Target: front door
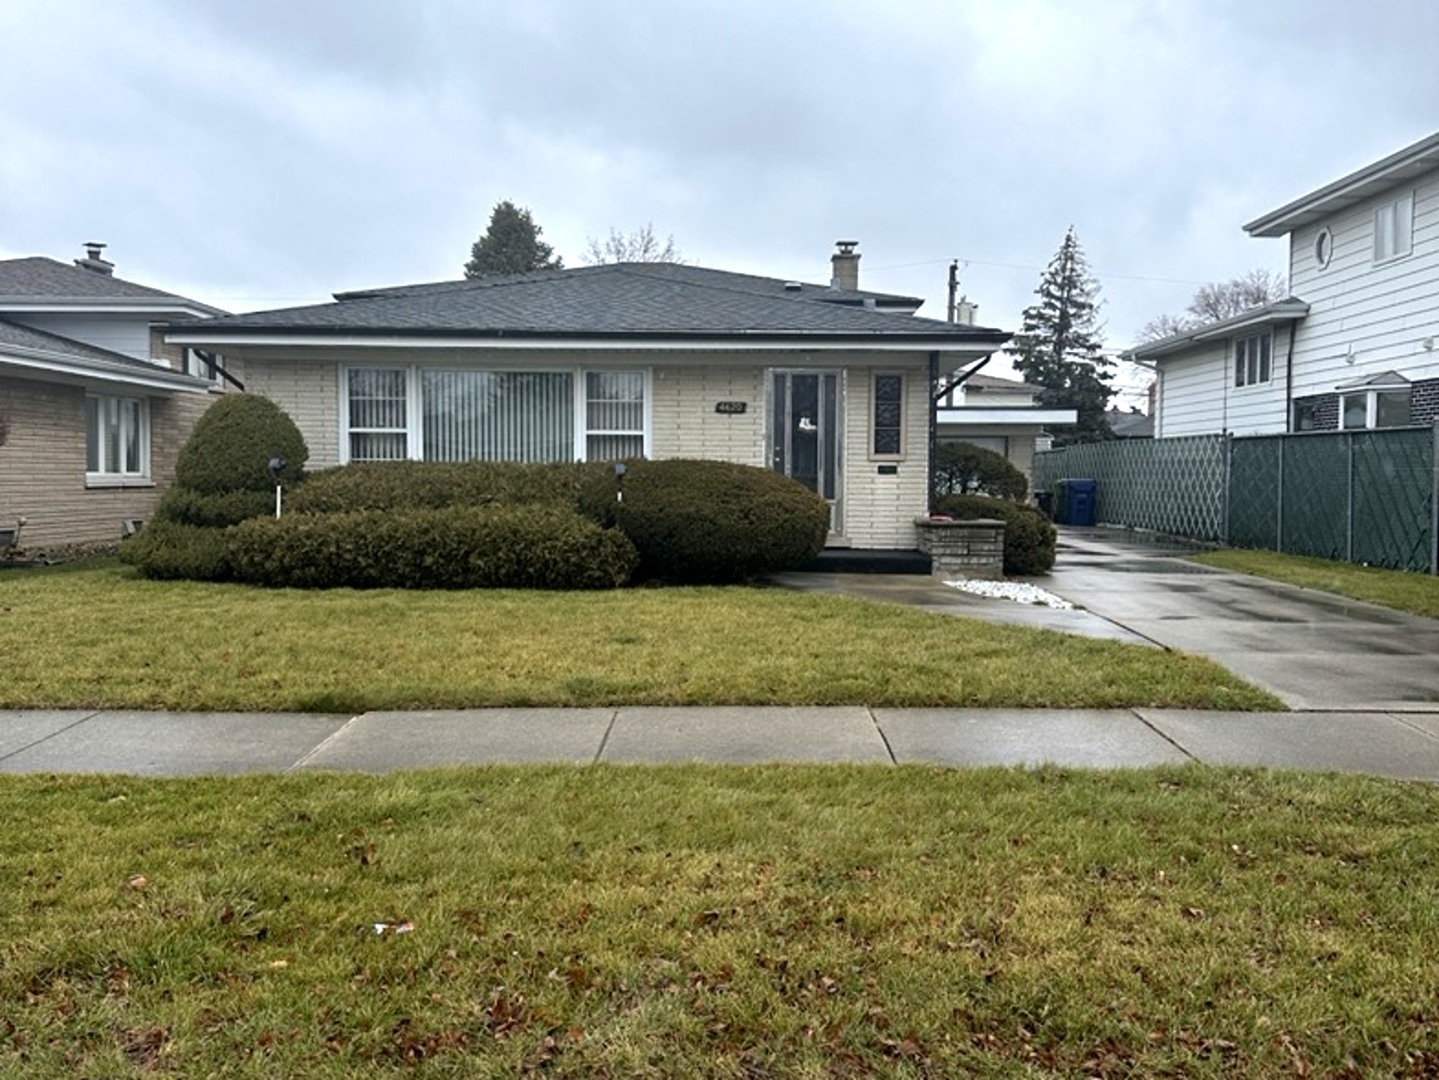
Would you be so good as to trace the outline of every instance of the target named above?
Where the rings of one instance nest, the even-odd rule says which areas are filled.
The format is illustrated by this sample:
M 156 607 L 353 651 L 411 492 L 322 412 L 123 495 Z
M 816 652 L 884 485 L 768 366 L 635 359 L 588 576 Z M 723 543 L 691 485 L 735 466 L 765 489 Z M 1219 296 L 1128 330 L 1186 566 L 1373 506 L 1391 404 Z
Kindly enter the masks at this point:
M 771 376 L 770 458 L 773 468 L 799 482 L 818 494 L 831 504 L 831 533 L 842 534 L 840 470 L 842 466 L 841 416 L 839 374 L 834 372 L 772 371 Z

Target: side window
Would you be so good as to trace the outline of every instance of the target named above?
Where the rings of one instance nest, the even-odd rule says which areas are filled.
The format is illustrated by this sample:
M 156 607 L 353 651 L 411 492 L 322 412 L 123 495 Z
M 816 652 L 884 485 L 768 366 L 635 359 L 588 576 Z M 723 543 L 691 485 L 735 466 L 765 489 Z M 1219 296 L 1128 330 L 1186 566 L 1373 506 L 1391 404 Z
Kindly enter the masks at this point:
M 87 481 L 98 482 L 148 478 L 150 465 L 149 403 L 147 399 L 94 395 L 86 397 L 86 463 Z
M 347 371 L 348 433 L 348 456 L 351 461 L 403 460 L 409 453 L 407 373 L 404 369 L 382 369 L 356 368 Z
M 900 457 L 904 454 L 903 435 L 904 405 L 904 375 L 897 373 L 879 373 L 874 376 L 872 387 L 872 457 Z
M 1234 386 L 1239 387 L 1270 382 L 1272 373 L 1271 368 L 1272 335 L 1268 332 L 1234 340 Z
M 1377 209 L 1374 215 L 1374 237 L 1373 260 L 1377 263 L 1411 254 L 1412 246 L 1413 218 L 1413 194 L 1410 192 Z

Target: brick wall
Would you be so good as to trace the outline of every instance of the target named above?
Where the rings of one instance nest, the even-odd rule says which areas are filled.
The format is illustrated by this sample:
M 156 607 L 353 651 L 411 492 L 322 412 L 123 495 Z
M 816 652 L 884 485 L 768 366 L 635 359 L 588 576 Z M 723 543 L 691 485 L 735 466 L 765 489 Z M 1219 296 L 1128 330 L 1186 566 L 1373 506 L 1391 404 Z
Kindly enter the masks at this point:
M 1431 424 L 1439 417 L 1439 379 L 1417 381 L 1413 383 L 1411 393 L 1411 422 L 1415 424 Z
M 149 520 L 161 493 L 173 477 L 175 456 L 194 423 L 215 398 L 211 395 L 179 394 L 150 398 L 151 447 L 151 480 L 118 486 L 86 488 L 85 390 L 81 387 L 0 376 L 0 414 L 6 418 L 6 440 L 0 447 L 0 523 L 10 527 L 19 516 L 28 518 L 20 542 L 29 548 L 120 539 L 127 519 Z
M 241 368 L 247 392 L 265 396 L 285 410 L 300 429 L 309 450 L 307 469 L 312 470 L 339 465 L 339 406 L 338 365 L 335 361 L 249 358 L 242 366 L 226 362 L 227 370 Z
M 765 384 L 763 371 L 754 367 L 704 367 L 657 367 L 653 373 L 652 454 L 655 458 L 706 458 L 757 466 L 767 466 L 765 455 Z M 717 402 L 745 402 L 744 413 L 717 414 Z

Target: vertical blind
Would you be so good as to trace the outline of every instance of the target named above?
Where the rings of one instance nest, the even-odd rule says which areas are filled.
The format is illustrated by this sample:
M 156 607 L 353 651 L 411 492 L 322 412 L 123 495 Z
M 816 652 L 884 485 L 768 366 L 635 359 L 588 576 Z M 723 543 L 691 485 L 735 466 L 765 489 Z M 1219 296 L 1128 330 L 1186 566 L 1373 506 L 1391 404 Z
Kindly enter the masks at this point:
M 422 379 L 424 439 L 424 459 L 434 461 L 565 461 L 574 459 L 573 381 L 569 373 L 528 373 L 473 371 L 425 371 Z
M 348 375 L 350 442 L 350 459 L 356 461 L 402 460 L 407 456 L 407 418 L 406 371 L 398 370 L 354 369 Z
M 589 372 L 586 376 L 586 456 L 588 460 L 615 460 L 641 457 L 644 451 L 643 431 L 644 415 L 644 375 L 640 372 Z

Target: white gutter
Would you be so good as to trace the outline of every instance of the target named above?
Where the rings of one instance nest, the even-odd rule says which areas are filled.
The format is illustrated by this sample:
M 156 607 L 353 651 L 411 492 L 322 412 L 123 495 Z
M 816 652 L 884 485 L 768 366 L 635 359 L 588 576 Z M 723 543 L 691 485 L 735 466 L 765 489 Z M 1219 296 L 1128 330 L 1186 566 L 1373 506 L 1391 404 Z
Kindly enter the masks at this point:
M 201 318 L 225 316 L 231 313 L 218 308 L 178 298 L 171 302 L 128 297 L 118 298 L 51 298 L 0 296 L 0 312 L 47 313 L 71 313 L 142 314 L 160 316 L 172 316 L 178 313 Z
M 329 334 L 243 334 L 207 332 L 201 324 L 193 328 L 172 328 L 165 333 L 166 343 L 222 348 L 226 346 L 298 347 L 360 349 L 457 349 L 522 351 L 569 350 L 626 352 L 679 351 L 714 352 L 927 352 L 938 348 L 941 352 L 968 355 L 988 355 L 998 347 L 992 342 L 937 341 L 931 338 L 899 342 L 891 340 L 868 341 L 861 335 L 835 342 L 800 334 L 785 337 L 766 331 L 754 331 L 757 340 L 730 339 L 574 338 L 539 338 L 528 336 L 477 336 Z
M 94 381 L 110 382 L 165 391 L 208 393 L 212 384 L 208 382 L 156 365 L 153 372 L 121 363 L 79 358 L 21 346 L 2 346 L 0 350 L 0 368 L 13 367 Z

